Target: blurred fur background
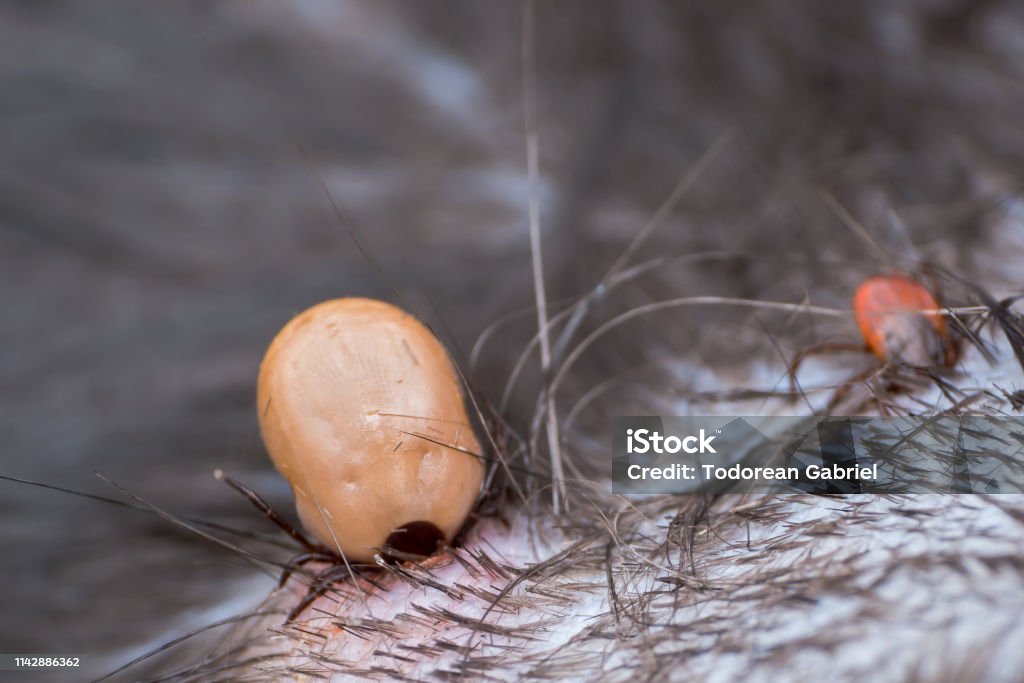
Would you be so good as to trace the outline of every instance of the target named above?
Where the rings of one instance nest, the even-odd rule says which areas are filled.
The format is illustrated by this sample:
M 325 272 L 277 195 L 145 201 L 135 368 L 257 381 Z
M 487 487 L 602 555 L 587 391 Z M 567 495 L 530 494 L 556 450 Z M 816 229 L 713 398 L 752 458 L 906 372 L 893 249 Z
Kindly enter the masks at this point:
M 176 514 L 263 530 L 266 523 L 210 473 L 219 467 L 264 493 L 275 507 L 291 514 L 288 489 L 272 470 L 259 442 L 254 404 L 257 363 L 276 330 L 294 313 L 324 298 L 355 295 L 397 299 L 376 266 L 356 247 L 352 232 L 407 300 L 450 342 L 480 393 L 497 403 L 517 356 L 533 333 L 521 60 L 522 4 L 455 0 L 416 2 L 332 0 L 145 3 L 31 0 L 0 6 L 0 432 L 4 446 L 0 473 L 119 498 L 94 470 Z M 594 287 L 637 232 L 711 147 L 717 151 L 634 261 L 725 251 L 704 261 L 663 263 L 598 303 L 592 321 L 646 302 L 677 296 L 718 295 L 844 307 L 860 277 L 892 266 L 855 235 L 824 199 L 834 196 L 901 268 L 932 260 L 1006 296 L 1015 292 L 1024 243 L 1018 194 L 1024 156 L 1024 8 L 1012 1 L 882 0 L 853 3 L 597 1 L 537 3 L 535 51 L 543 233 L 549 298 L 563 302 Z M 141 647 L 179 634 L 257 574 L 246 562 L 150 515 L 25 485 L 2 483 L 0 651 L 83 654 L 101 673 Z M 604 468 L 607 416 L 661 411 L 700 386 L 701 373 L 760 362 L 779 366 L 809 342 L 857 336 L 852 324 L 703 309 L 646 317 L 593 349 L 575 368 L 558 401 L 567 412 L 598 383 L 622 375 L 631 379 L 584 412 L 563 437 L 583 467 Z M 534 370 L 515 390 L 507 417 L 517 429 L 528 425 L 539 381 Z M 494 334 L 469 369 L 469 349 L 490 323 L 517 310 L 521 315 Z M 340 220 L 320 186 L 321 178 L 341 208 Z M 1018 377 L 1006 358 L 1006 383 Z

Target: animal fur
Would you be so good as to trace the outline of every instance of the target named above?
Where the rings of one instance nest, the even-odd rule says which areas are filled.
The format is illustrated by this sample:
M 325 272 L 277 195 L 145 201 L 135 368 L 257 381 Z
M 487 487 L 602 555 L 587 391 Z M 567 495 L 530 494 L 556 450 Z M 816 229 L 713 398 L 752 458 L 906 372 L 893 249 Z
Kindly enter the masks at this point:
M 536 420 L 545 382 L 533 353 L 502 405 L 510 373 L 536 331 L 529 250 L 520 3 L 246 1 L 205 4 L 14 2 L 0 10 L 4 128 L 0 157 L 0 279 L 7 296 L 3 323 L 3 473 L 112 497 L 121 492 L 90 476 L 94 469 L 175 517 L 250 529 L 249 536 L 199 527 L 245 551 L 227 550 L 161 518 L 25 485 L 5 484 L 4 619 L 0 640 L 4 652 L 77 652 L 97 677 L 173 641 L 176 646 L 122 670 L 120 679 L 267 680 L 361 676 L 393 678 L 1015 681 L 1023 669 L 1024 503 L 1015 496 L 661 498 L 624 501 L 609 494 L 607 429 L 613 414 L 802 413 L 825 406 L 835 388 L 874 363 L 861 354 L 821 357 L 800 372 L 798 393 L 789 394 L 786 364 L 812 343 L 858 340 L 852 319 L 725 305 L 678 305 L 638 314 L 581 350 L 555 392 L 572 507 L 563 517 L 550 515 L 546 442 Z M 865 275 L 896 269 L 929 272 L 949 305 L 989 307 L 989 320 L 964 319 L 964 360 L 955 372 L 892 393 L 879 380 L 856 384 L 843 408 L 903 412 L 1019 412 L 1021 325 L 1003 298 L 1019 295 L 1024 236 L 1019 195 L 1024 14 L 1010 1 L 882 0 L 854 3 L 635 2 L 606 0 L 536 4 L 534 46 L 545 274 L 553 314 L 587 302 L 560 361 L 609 321 L 659 302 L 701 295 L 847 309 L 852 290 Z M 293 551 L 268 523 L 209 473 L 219 467 L 254 488 L 287 515 L 292 502 L 258 444 L 254 403 L 256 365 L 270 338 L 291 314 L 329 296 L 358 295 L 397 299 L 397 293 L 449 343 L 491 418 L 515 473 L 502 478 L 454 559 L 433 569 L 385 569 L 378 589 L 339 583 L 298 620 L 286 625 L 283 616 L 305 590 L 301 575 L 277 591 L 271 578 Z M 637 248 L 629 245 L 673 195 L 676 199 Z

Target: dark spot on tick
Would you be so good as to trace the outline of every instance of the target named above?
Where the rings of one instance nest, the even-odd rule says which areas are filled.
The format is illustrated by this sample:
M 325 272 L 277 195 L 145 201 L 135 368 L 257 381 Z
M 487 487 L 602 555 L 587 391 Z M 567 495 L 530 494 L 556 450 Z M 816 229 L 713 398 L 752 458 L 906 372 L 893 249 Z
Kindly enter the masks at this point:
M 431 522 L 421 521 L 415 521 L 406 524 L 394 530 L 386 539 L 386 546 L 401 553 L 423 556 L 429 556 L 436 552 L 439 546 L 445 539 L 444 535 L 438 527 Z

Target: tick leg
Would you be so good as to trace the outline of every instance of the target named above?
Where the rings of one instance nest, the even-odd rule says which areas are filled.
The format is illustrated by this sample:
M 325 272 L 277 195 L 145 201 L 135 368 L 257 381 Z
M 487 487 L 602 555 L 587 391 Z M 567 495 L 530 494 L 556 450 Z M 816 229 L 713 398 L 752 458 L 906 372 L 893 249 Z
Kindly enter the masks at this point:
M 310 553 L 330 553 L 329 549 L 308 539 L 304 534 L 282 518 L 254 491 L 250 488 L 217 470 L 214 475 L 223 481 L 245 497 L 273 523 Z
M 804 360 L 811 356 L 835 353 L 864 352 L 868 349 L 863 345 L 846 342 L 822 342 L 806 348 L 800 351 L 793 360 L 788 369 L 790 381 L 790 388 L 791 392 L 795 393 L 797 389 L 797 373 L 800 366 Z
M 318 586 L 314 584 L 309 587 L 309 589 L 305 595 L 288 614 L 286 618 L 286 622 L 292 622 L 314 601 L 326 592 L 326 586 Z
M 292 574 L 298 569 L 310 562 L 321 561 L 333 563 L 340 559 L 334 554 L 317 552 L 313 553 L 305 553 L 292 558 L 285 567 L 278 582 L 278 588 L 283 587 Z
M 354 581 L 358 578 L 362 578 L 378 589 L 383 589 L 382 585 L 367 576 L 355 568 L 350 569 L 347 565 L 341 564 L 328 567 L 316 575 L 311 582 L 308 591 L 289 613 L 286 619 L 287 623 L 293 621 L 310 605 L 318 598 L 325 594 L 334 584 L 343 579 L 350 579 Z
M 348 565 L 340 564 L 329 568 L 320 574 L 320 580 L 329 583 L 336 583 L 340 579 L 349 578 L 354 581 L 360 578 L 366 581 L 376 588 L 383 590 L 384 586 L 369 577 L 358 565 L 350 568 Z
M 288 622 L 294 621 L 308 606 L 318 598 L 324 595 L 337 578 L 350 574 L 348 567 L 342 565 L 340 566 L 330 566 L 314 576 L 305 595 L 303 597 L 288 614 L 286 620 Z M 344 570 L 343 575 L 338 570 Z
M 838 386 L 825 409 L 825 415 L 831 415 L 839 404 L 848 394 L 852 387 L 866 381 L 873 376 L 884 371 L 877 368 L 870 368 L 855 375 L 842 384 Z M 866 402 L 857 405 L 857 411 L 867 403 Z

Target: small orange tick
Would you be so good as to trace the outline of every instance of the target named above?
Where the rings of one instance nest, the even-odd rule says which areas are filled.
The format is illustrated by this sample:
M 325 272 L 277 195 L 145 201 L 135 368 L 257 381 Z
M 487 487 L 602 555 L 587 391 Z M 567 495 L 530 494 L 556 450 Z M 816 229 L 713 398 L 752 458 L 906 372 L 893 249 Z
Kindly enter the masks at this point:
M 853 297 L 853 308 L 857 322 L 869 350 L 885 362 L 898 361 L 917 367 L 950 366 L 956 359 L 944 318 L 938 311 L 941 307 L 930 291 L 920 283 L 904 275 L 881 275 L 868 278 L 859 285 Z
M 959 346 L 943 314 L 938 299 L 926 286 L 905 274 L 874 275 L 861 282 L 854 294 L 852 303 L 856 321 L 864 340 L 864 346 L 847 342 L 824 342 L 801 351 L 790 365 L 789 372 L 792 390 L 797 390 L 796 374 L 801 364 L 809 356 L 824 353 L 868 351 L 883 364 L 865 369 L 838 387 L 825 408 L 825 414 L 832 414 L 847 395 L 852 386 L 862 383 L 871 383 L 873 400 L 877 401 L 882 415 L 889 411 L 884 395 L 911 390 L 925 380 L 938 382 L 934 369 L 953 367 L 958 355 Z M 868 404 L 864 402 L 852 408 L 853 412 L 859 411 Z

